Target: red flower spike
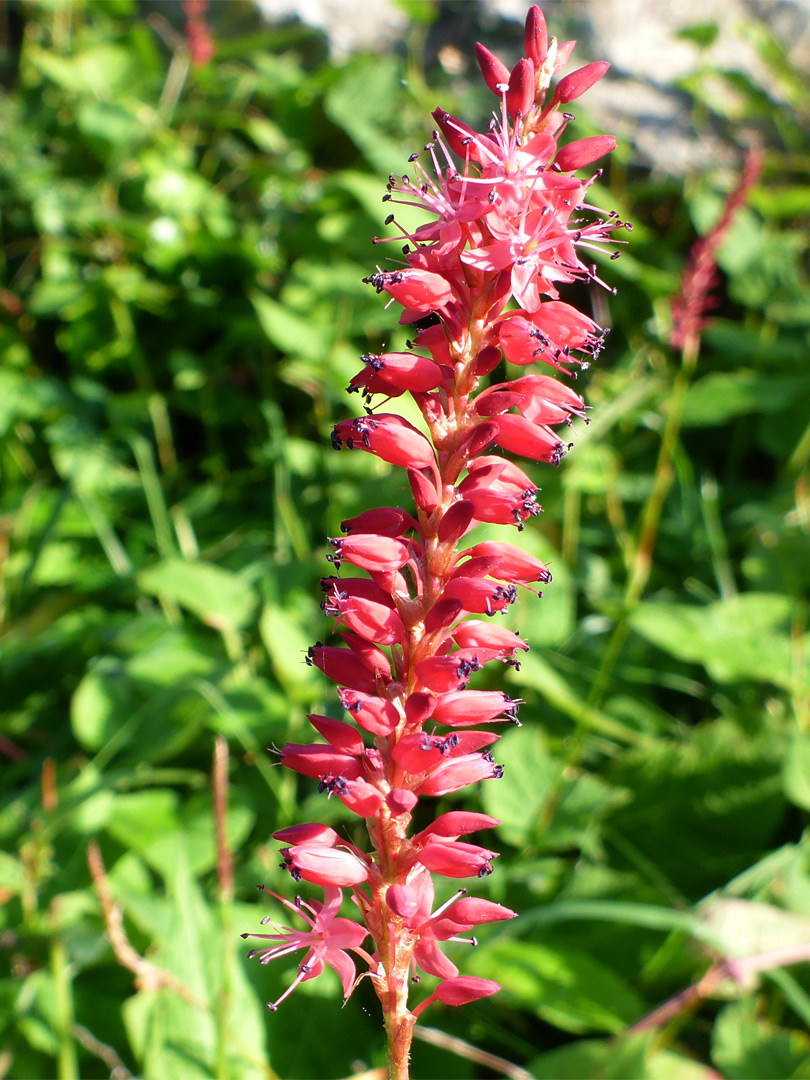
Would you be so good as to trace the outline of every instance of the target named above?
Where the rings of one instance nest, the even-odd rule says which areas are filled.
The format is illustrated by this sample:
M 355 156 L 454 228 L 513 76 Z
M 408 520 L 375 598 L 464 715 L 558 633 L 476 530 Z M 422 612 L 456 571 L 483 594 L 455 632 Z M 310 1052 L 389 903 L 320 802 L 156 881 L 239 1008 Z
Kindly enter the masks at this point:
M 509 69 L 493 53 L 480 43 L 476 43 L 474 47 L 475 55 L 485 83 L 492 92 L 500 97 L 504 87 L 508 84 L 510 76 Z
M 545 20 L 539 7 L 533 5 L 528 11 L 525 22 L 524 35 L 524 48 L 526 57 L 531 60 L 535 68 L 539 69 L 545 60 L 548 49 L 548 38 Z
M 616 148 L 616 141 L 613 136 L 601 135 L 582 139 L 569 143 L 560 149 L 554 160 L 554 164 L 564 173 L 571 172 L 591 164 Z
M 559 80 L 555 88 L 553 98 L 554 102 L 564 104 L 578 98 L 603 77 L 610 66 L 609 62 L 593 62 L 580 68 Z
M 499 619 L 523 589 L 550 580 L 549 567 L 510 544 L 486 540 L 459 551 L 464 536 L 480 522 L 522 527 L 540 511 L 536 480 L 506 454 L 557 464 L 566 447 L 554 429 L 587 416 L 583 398 L 550 374 L 570 375 L 597 357 L 605 335 L 595 322 L 559 297 L 571 282 L 603 285 L 591 256 L 625 223 L 590 206 L 593 178 L 576 174 L 615 145 L 609 134 L 558 146 L 557 137 L 571 118 L 559 106 L 577 98 L 605 72 L 607 64 L 590 64 L 560 79 L 547 105 L 549 85 L 567 65 L 574 42 L 550 45 L 542 14 L 531 6 L 524 27 L 525 56 L 510 71 L 482 44 L 475 51 L 486 84 L 500 99 L 493 122 L 481 133 L 440 109 L 429 142 L 410 159 L 410 176 L 390 176 L 383 202 L 408 206 L 407 225 L 389 216 L 404 244 L 400 255 L 366 278 L 387 304 L 400 304 L 399 323 L 413 327 L 405 351 L 367 354 L 348 389 L 360 391 L 367 415 L 344 420 L 332 431 L 334 448 L 360 449 L 406 472 L 415 509 L 386 506 L 347 518 L 328 551 L 337 569 L 323 580 L 323 607 L 346 647 L 312 646 L 307 659 L 338 685 L 345 723 L 316 713 L 308 718 L 325 743 L 284 746 L 280 760 L 367 822 L 369 853 L 340 841 L 338 831 L 312 823 L 279 831 L 283 863 L 295 878 L 324 887 L 324 902 L 286 904 L 303 916 L 310 929 L 272 934 L 262 962 L 304 946 L 308 950 L 292 987 L 333 966 L 347 997 L 356 982 L 355 957 L 363 960 L 385 1011 L 391 1073 L 405 1077 L 413 1017 L 435 1000 L 458 1006 L 496 992 L 498 983 L 461 976 L 441 947 L 483 924 L 514 918 L 513 910 L 459 891 L 435 911 L 432 873 L 455 878 L 488 874 L 496 853 L 470 842 L 471 834 L 498 824 L 486 815 L 451 809 L 432 822 L 419 811 L 421 831 L 412 835 L 419 799 L 444 796 L 503 773 L 488 751 L 498 736 L 482 726 L 516 721 L 519 702 L 498 691 L 467 689 L 472 675 L 494 660 L 516 667 L 527 643 Z M 418 428 L 394 412 L 375 412 L 369 403 L 376 393 L 395 404 L 407 393 L 421 418 Z M 442 981 L 415 1009 L 407 1003 L 408 979 L 419 970 Z M 343 887 L 349 888 L 363 926 L 336 917 Z M 341 562 L 359 568 L 353 576 L 340 577 Z M 367 931 L 375 940 L 367 954 L 361 946 Z M 413 209 L 425 214 L 411 225 Z

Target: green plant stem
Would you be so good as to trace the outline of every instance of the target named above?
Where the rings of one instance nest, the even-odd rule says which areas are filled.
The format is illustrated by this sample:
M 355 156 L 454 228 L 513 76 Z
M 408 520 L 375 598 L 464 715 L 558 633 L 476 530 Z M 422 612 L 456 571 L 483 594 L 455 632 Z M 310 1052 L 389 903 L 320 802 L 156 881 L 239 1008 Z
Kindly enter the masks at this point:
M 79 1074 L 75 1043 L 72 1033 L 72 1029 L 74 1021 L 71 984 L 68 961 L 63 942 L 57 935 L 51 939 L 49 952 L 51 972 L 54 981 L 56 1034 L 58 1039 L 57 1070 L 58 1080 L 78 1080 Z

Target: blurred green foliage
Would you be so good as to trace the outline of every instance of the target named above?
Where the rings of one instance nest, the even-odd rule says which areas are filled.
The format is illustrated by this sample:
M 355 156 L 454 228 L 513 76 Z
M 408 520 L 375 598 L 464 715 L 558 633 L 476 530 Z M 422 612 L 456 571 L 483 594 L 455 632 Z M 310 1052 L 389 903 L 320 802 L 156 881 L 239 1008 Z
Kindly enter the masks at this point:
M 4 804 L 0 812 L 0 1077 L 341 1077 L 384 1060 L 376 1003 L 366 982 L 342 1010 L 332 972 L 302 986 L 273 1018 L 262 1007 L 288 983 L 294 964 L 248 965 L 237 932 L 258 929 L 257 881 L 287 891 L 268 833 L 299 819 L 358 824 L 306 782 L 272 767 L 266 746 L 308 737 L 305 711 L 337 712 L 333 688 L 301 661 L 307 645 L 330 631 L 317 603 L 325 543 L 341 519 L 372 505 L 407 501 L 401 478 L 378 461 L 328 450 L 328 426 L 358 408 L 344 389 L 362 351 L 403 346 L 405 334 L 362 279 L 374 261 L 384 177 L 425 140 L 430 85 L 472 122 L 490 105 L 464 77 L 419 67 L 435 6 L 414 4 L 408 53 L 328 62 L 322 37 L 295 24 L 262 27 L 243 4 L 213 6 L 217 53 L 211 65 L 192 70 L 180 30 L 158 8 L 146 19 L 130 0 L 34 1 L 8 8 L 21 37 L 4 58 L 8 91 L 0 100 L 0 433 Z M 702 68 L 681 87 L 701 131 L 733 135 L 741 118 L 758 125 L 766 149 L 764 177 L 720 249 L 721 301 L 692 374 L 666 346 L 668 307 L 695 231 L 709 228 L 735 178 L 726 172 L 679 181 L 635 164 L 632 145 L 619 148 L 594 198 L 637 223 L 627 254 L 611 266 L 610 345 L 586 383 L 594 419 L 560 469 L 537 470 L 546 512 L 520 539 L 556 572 L 543 602 L 521 601 L 512 620 L 534 649 L 506 688 L 525 699 L 523 725 L 497 745 L 508 779 L 481 787 L 479 806 L 501 819 L 497 873 L 475 888 L 522 913 L 458 959 L 466 971 L 500 980 L 502 994 L 458 1011 L 434 1007 L 427 1022 L 545 1077 L 681 1079 L 810 1077 L 810 975 L 807 965 L 774 970 L 737 987 L 729 980 L 655 1032 L 624 1033 L 659 1002 L 700 978 L 717 955 L 746 956 L 810 938 L 810 681 L 807 642 L 810 518 L 807 219 L 810 207 L 807 85 L 759 23 L 741 27 L 769 74 L 761 86 L 738 73 Z M 90 841 L 99 844 L 109 893 L 132 949 L 149 963 L 136 976 L 115 961 L 85 857 Z M 216 737 L 231 749 L 226 841 L 234 862 L 233 886 L 216 844 L 209 780 Z M 446 1047 L 415 1043 L 413 1077 L 485 1075 Z M 639 541 L 645 522 L 653 556 L 647 573 Z M 605 319 L 603 298 L 576 297 Z M 703 25 L 691 39 L 707 45 L 714 32 Z

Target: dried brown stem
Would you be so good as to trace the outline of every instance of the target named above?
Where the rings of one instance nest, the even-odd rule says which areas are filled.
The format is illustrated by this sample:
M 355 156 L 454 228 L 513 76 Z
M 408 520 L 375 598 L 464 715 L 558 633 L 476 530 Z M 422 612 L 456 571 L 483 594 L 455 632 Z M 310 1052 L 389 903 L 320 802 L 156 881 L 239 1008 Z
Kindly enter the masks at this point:
M 208 1010 L 208 1004 L 183 983 L 177 976 L 141 957 L 129 942 L 124 929 L 121 911 L 112 898 L 100 850 L 94 842 L 87 847 L 87 863 L 104 919 L 106 935 L 118 963 L 135 975 L 138 989 L 169 989 L 197 1008 Z
M 212 773 L 212 801 L 215 830 L 216 854 L 216 868 L 220 899 L 224 902 L 229 902 L 233 896 L 233 861 L 228 847 L 226 829 L 228 802 L 228 747 L 226 739 L 218 734 L 215 738 Z

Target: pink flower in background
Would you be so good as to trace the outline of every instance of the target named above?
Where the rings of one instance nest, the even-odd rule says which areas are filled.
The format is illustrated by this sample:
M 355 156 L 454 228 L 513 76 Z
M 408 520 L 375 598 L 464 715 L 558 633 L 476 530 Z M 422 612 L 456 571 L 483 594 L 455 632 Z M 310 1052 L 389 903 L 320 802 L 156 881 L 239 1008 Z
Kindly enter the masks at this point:
M 482 898 L 457 895 L 433 912 L 434 878 L 482 880 L 492 873 L 498 852 L 476 842 L 475 834 L 500 824 L 487 815 L 451 810 L 414 835 L 410 820 L 418 803 L 502 778 L 496 758 L 499 735 L 483 725 L 517 722 L 518 698 L 468 685 L 488 663 L 517 667 L 530 645 L 502 622 L 521 592 L 543 596 L 535 585 L 552 581 L 548 567 L 510 543 L 467 538 L 480 522 L 521 528 L 541 511 L 533 478 L 501 452 L 556 465 L 568 449 L 571 421 L 587 417 L 583 398 L 556 378 L 586 367 L 601 349 L 605 334 L 589 316 L 558 297 L 571 282 L 602 283 L 591 260 L 626 224 L 587 202 L 595 178 L 573 175 L 614 148 L 607 134 L 558 146 L 569 119 L 559 108 L 584 93 L 608 67 L 591 63 L 559 80 L 547 101 L 549 86 L 575 45 L 549 39 L 540 9 L 532 6 L 525 21 L 525 56 L 510 70 L 480 44 L 475 51 L 486 83 L 499 101 L 492 123 L 481 133 L 438 108 L 424 166 L 412 154 L 413 176 L 391 176 L 383 202 L 422 209 L 426 221 L 408 232 L 390 215 L 401 250 L 364 280 L 401 309 L 399 324 L 409 327 L 408 351 L 369 353 L 347 389 L 362 394 L 366 414 L 337 422 L 331 436 L 335 451 L 362 451 L 405 471 L 414 506 L 370 509 L 342 522 L 343 535 L 329 540 L 330 575 L 323 579 L 322 609 L 333 621 L 339 643 L 312 645 L 306 659 L 334 683 L 346 717 L 309 716 L 323 743 L 284 745 L 280 762 L 365 821 L 370 849 L 364 852 L 326 825 L 292 826 L 279 832 L 282 866 L 295 878 L 324 888 L 324 904 L 296 902 L 310 929 L 266 935 L 275 944 L 257 953 L 263 963 L 303 946 L 309 950 L 290 989 L 329 965 L 337 971 L 347 997 L 355 980 L 354 956 L 363 959 L 385 1015 L 391 1077 L 405 1080 L 414 1021 L 431 1002 L 460 1006 L 496 993 L 500 986 L 491 980 L 463 976 L 445 951 L 477 925 L 514 918 L 515 912 Z M 417 970 L 441 981 L 414 1009 L 408 1003 L 409 979 Z M 423 420 L 419 427 L 387 408 L 408 393 Z M 349 889 L 363 925 L 337 915 L 343 888 Z M 499 375 L 488 388 L 481 380 L 507 362 L 518 366 L 518 376 Z M 369 954 L 359 946 L 368 934 L 376 944 Z

